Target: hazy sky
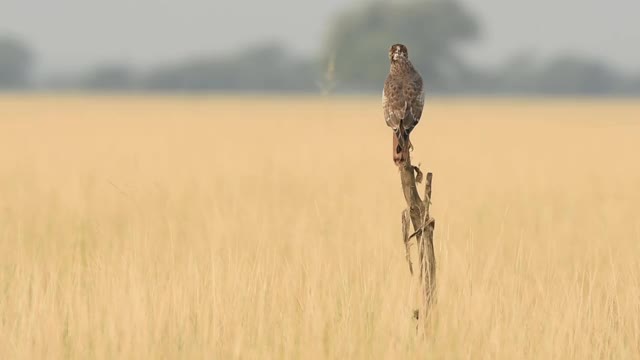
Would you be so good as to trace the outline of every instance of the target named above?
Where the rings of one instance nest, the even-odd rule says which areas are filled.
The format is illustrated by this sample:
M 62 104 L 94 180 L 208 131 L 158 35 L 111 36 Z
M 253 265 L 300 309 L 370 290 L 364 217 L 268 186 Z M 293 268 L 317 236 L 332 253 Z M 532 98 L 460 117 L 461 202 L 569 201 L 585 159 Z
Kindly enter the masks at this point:
M 331 17 L 340 10 L 368 0 L 68 0 L 0 0 L 0 33 L 8 32 L 21 35 L 30 42 L 40 56 L 41 65 L 44 69 L 71 70 L 106 61 L 125 61 L 138 65 L 156 64 L 197 54 L 230 53 L 248 45 L 268 40 L 281 40 L 299 52 L 308 53 L 318 50 Z M 542 56 L 562 52 L 596 55 L 628 70 L 640 71 L 640 0 L 460 0 L 479 16 L 484 30 L 483 39 L 469 51 L 472 61 L 483 64 L 496 63 L 516 51 L 530 49 Z

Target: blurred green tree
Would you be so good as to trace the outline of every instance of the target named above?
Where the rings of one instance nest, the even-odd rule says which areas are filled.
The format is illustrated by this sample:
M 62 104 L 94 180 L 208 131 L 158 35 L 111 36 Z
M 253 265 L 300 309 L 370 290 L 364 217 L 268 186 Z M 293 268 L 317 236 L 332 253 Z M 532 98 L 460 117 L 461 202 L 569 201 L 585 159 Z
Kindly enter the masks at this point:
M 8 36 L 0 36 L 0 89 L 19 89 L 27 87 L 29 84 L 33 63 L 33 55 L 30 49 L 24 42 L 17 38 Z
M 456 83 L 465 66 L 461 56 L 457 52 L 457 45 L 477 38 L 479 34 L 479 26 L 475 18 L 456 1 L 416 1 L 390 4 L 378 2 L 353 9 L 339 15 L 331 27 L 325 44 L 324 53 L 325 59 L 335 58 L 335 77 L 339 87 L 358 89 L 370 89 L 381 86 L 388 69 L 387 49 L 394 43 L 402 43 L 408 46 L 410 59 L 418 69 L 431 89 L 447 90 L 448 85 Z

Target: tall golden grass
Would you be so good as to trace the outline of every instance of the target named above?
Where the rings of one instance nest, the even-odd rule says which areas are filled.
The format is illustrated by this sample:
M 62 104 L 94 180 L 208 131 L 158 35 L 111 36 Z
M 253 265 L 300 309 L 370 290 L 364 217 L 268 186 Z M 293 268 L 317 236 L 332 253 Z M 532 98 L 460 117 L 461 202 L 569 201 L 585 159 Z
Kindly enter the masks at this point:
M 640 104 L 629 101 L 432 100 L 413 136 L 413 160 L 434 173 L 433 215 L 437 220 L 435 243 L 438 266 L 438 300 L 424 338 L 416 335 L 412 312 L 416 305 L 416 289 L 405 264 L 400 222 L 404 202 L 398 173 L 392 162 L 391 135 L 383 120 L 378 98 L 213 98 L 9 97 L 0 98 L 0 359 L 233 359 L 320 358 L 324 359 L 419 358 L 458 359 L 629 359 L 640 357 Z

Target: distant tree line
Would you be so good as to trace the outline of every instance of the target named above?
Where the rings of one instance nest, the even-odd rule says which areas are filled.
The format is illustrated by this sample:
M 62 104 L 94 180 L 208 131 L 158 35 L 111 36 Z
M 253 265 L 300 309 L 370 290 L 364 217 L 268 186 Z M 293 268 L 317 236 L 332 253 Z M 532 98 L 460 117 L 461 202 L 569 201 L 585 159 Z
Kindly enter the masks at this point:
M 200 56 L 143 70 L 123 64 L 104 64 L 84 73 L 58 74 L 36 79 L 33 73 L 35 62 L 34 53 L 26 43 L 16 38 L 0 36 L 0 90 L 36 90 L 57 91 L 74 90 L 112 92 L 126 91 L 139 92 L 244 92 L 315 92 L 331 90 L 338 92 L 379 92 L 388 68 L 387 49 L 393 43 L 402 42 L 408 45 L 411 59 L 422 74 L 429 91 L 434 93 L 451 94 L 593 95 L 597 96 L 640 95 L 640 74 L 625 74 L 600 60 L 571 55 L 561 55 L 546 61 L 537 61 L 533 55 L 525 53 L 514 55 L 503 64 L 492 68 L 481 68 L 473 65 L 461 54 L 460 47 L 478 39 L 481 33 L 481 26 L 473 15 L 455 1 L 415 1 L 392 4 L 377 2 L 350 9 L 338 15 L 330 27 L 319 55 L 307 58 L 297 57 L 280 44 L 262 44 L 226 57 Z
M 254 91 L 258 92 L 279 91 L 314 91 L 315 71 L 313 63 L 305 59 L 298 59 L 278 44 L 269 44 L 251 48 L 226 58 L 210 57 L 203 56 L 171 64 L 164 65 L 142 71 L 123 64 L 106 64 L 98 66 L 86 73 L 53 77 L 45 81 L 42 87 L 59 90 L 72 89 L 104 91 L 148 91 L 169 92 Z
M 33 55 L 29 47 L 18 39 L 11 37 L 0 37 L 0 89 L 17 90 L 28 88 L 30 85 L 33 67 Z

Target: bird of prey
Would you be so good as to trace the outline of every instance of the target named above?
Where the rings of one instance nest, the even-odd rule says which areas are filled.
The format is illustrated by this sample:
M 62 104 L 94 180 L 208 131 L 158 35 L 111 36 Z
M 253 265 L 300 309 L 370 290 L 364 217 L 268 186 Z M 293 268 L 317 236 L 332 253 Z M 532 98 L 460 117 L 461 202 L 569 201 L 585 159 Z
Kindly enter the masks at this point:
M 413 148 L 409 136 L 420 120 L 424 104 L 423 79 L 409 60 L 407 47 L 402 44 L 393 44 L 389 50 L 390 70 L 384 84 L 382 102 L 386 124 L 393 129 L 393 160 L 398 167 L 405 162 L 408 157 L 408 151 Z

